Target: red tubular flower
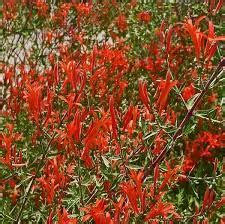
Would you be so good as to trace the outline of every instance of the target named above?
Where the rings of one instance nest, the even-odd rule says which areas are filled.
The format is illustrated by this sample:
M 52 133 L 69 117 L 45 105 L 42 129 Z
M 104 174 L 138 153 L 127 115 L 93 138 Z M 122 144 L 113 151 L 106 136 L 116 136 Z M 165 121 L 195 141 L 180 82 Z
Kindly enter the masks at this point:
M 12 164 L 11 166 L 12 160 L 12 151 L 11 153 L 12 147 L 12 139 L 11 137 L 7 137 L 7 136 L 3 134 L 1 137 L 3 139 L 1 139 L 4 145 L 2 145 L 4 149 L 5 147 L 5 155 L 4 157 L 0 157 L 0 163 L 2 163 L 6 165 L 10 168 L 12 168 Z
M 88 3 L 84 4 L 86 3 L 78 3 L 80 4 L 75 3 L 74 5 L 80 17 L 81 16 L 88 16 L 86 15 L 90 14 L 92 8 L 92 4 Z
M 61 212 L 59 209 L 58 214 L 58 224 L 77 224 L 77 219 L 75 218 L 69 218 L 69 215 L 65 208 L 63 208 Z
M 20 150 L 18 154 L 17 149 L 15 142 L 21 139 L 22 135 L 19 134 L 14 132 L 14 126 L 11 124 L 6 124 L 6 128 L 7 128 L 9 133 L 7 134 L 1 134 L 0 137 L 0 145 L 3 150 L 4 148 L 4 156 L 0 156 L 0 163 L 2 163 L 6 165 L 9 169 L 13 169 L 13 167 L 19 167 L 24 165 L 26 164 L 22 164 L 22 151 Z
M 209 187 L 207 187 L 207 188 L 204 195 L 202 206 L 201 213 L 202 213 L 207 209 L 209 209 L 214 201 L 215 197 L 215 195 L 216 195 L 214 190 L 213 189 L 209 189 Z
M 172 126 L 173 125 L 174 125 L 176 121 L 177 117 L 177 113 L 176 115 L 175 111 L 171 110 L 167 110 L 166 118 L 166 122 L 170 122 Z
M 130 105 L 125 115 L 124 114 L 123 123 L 124 121 L 123 126 L 123 131 L 127 130 L 130 136 L 131 137 L 133 133 L 134 129 L 135 130 L 138 117 L 139 117 L 139 113 L 138 108 L 137 106 L 133 107 L 135 106 Z
M 54 78 L 54 85 L 57 86 L 59 82 L 59 66 L 57 62 L 54 66 L 53 72 Z
M 182 90 L 182 95 L 185 101 L 189 100 L 195 93 L 195 89 L 193 85 L 193 84 L 188 85 L 190 86 L 185 87 L 183 91 Z
M 31 116 L 34 117 L 36 124 L 39 124 L 39 119 L 41 112 L 42 88 L 40 85 L 31 85 L 27 83 L 26 85 L 27 91 L 25 94 L 25 97 L 27 101 L 28 105 L 28 109 Z
M 218 148 L 223 147 L 223 140 L 219 138 L 222 136 L 215 134 L 213 134 L 209 132 L 203 132 L 201 133 L 200 133 L 197 139 L 191 142 L 191 144 L 187 142 L 186 145 L 186 155 L 183 166 L 183 170 L 186 172 L 191 170 L 194 166 L 198 164 L 198 162 L 202 159 L 209 161 L 211 161 L 211 159 L 213 155 L 213 150 L 217 149 Z
M 118 16 L 116 23 L 120 31 L 123 32 L 127 29 L 128 26 L 125 15 L 122 15 L 122 14 Z
M 139 81 L 139 95 L 141 100 L 146 107 L 149 111 L 150 113 L 150 106 L 149 108 L 150 101 L 148 95 L 146 83 L 147 82 Z
M 53 211 L 51 211 L 47 219 L 46 224 L 52 224 L 53 222 Z
M 215 1 L 217 0 L 210 0 L 209 10 L 212 11 L 215 5 Z
M 68 135 L 68 136 L 71 140 L 74 136 L 74 138 L 76 141 L 76 142 L 80 141 L 80 137 L 81 133 L 82 125 L 80 118 L 81 114 L 77 111 L 75 114 L 74 119 L 71 123 L 67 125 Z
M 209 53 L 210 48 L 212 45 L 213 44 L 211 38 L 212 40 L 215 36 L 214 26 L 212 22 L 213 21 L 209 21 L 208 26 L 209 27 L 208 30 L 208 35 L 206 45 L 204 51 L 204 56 L 207 57 Z
M 93 166 L 93 162 L 91 157 L 90 156 L 90 152 L 89 154 L 90 150 L 90 149 L 86 147 L 85 147 L 82 153 L 81 159 L 83 160 L 85 165 L 87 166 L 85 167 L 91 168 Z
M 197 20 L 196 21 L 194 25 L 193 24 L 191 19 L 188 19 L 186 23 L 184 23 L 184 28 L 189 34 L 190 35 L 193 42 L 195 48 L 195 52 L 197 60 L 199 60 L 201 52 L 201 43 L 203 35 L 203 33 L 201 33 L 197 27 L 198 23 L 205 17 L 201 17 Z
M 146 205 L 146 191 L 144 190 L 142 190 L 142 186 L 144 174 L 143 172 L 139 172 L 137 173 L 133 171 L 131 171 L 131 175 L 130 175 L 131 177 L 135 183 L 137 191 L 137 193 L 139 197 L 141 204 L 141 211 L 144 212 Z
M 173 168 L 172 169 L 168 162 L 166 162 L 167 170 L 163 175 L 164 175 L 164 178 L 162 183 L 159 188 L 159 192 L 163 190 L 164 190 L 165 186 L 170 184 L 172 181 L 178 177 L 177 174 L 177 173 L 180 168 L 181 167 L 177 166 Z
M 36 180 L 41 184 L 42 188 L 42 196 L 45 201 L 45 198 L 48 204 L 52 204 L 55 196 L 55 191 L 57 187 L 58 189 L 58 187 L 57 183 L 55 186 L 55 180 L 53 179 L 49 182 L 48 178 L 47 180 L 43 177 L 41 177 Z
M 15 73 L 14 72 L 12 67 L 8 67 L 10 68 L 5 68 L 4 74 L 5 76 L 4 77 L 5 81 L 11 84 L 12 83 L 12 79 L 15 77 L 13 77 Z
M 38 15 L 43 16 L 47 16 L 47 12 L 49 8 L 48 4 L 46 3 L 42 0 L 36 0 L 36 6 L 38 11 Z
M 161 81 L 160 84 L 159 88 L 161 92 L 157 102 L 156 105 L 158 106 L 159 110 L 159 114 L 161 115 L 163 110 L 164 110 L 167 104 L 167 100 L 170 92 L 173 87 L 177 84 L 177 81 L 170 81 L 171 77 L 170 71 L 168 71 L 166 76 L 166 80 Z
M 137 17 L 138 17 L 139 20 L 145 23 L 149 23 L 151 19 L 151 14 L 149 12 L 145 11 L 138 13 Z
M 135 214 L 139 214 L 138 203 L 138 195 L 137 191 L 136 186 L 135 186 L 129 182 L 125 182 L 121 184 L 121 188 L 124 193 L 128 198 L 132 208 L 135 213 Z
M 175 219 L 179 219 L 181 218 L 179 214 L 175 212 L 175 208 L 173 204 L 167 202 L 165 203 L 160 200 L 152 207 L 152 208 L 149 213 L 148 212 L 145 218 L 145 221 L 149 221 L 147 220 L 158 218 L 156 217 L 161 216 L 165 219 L 167 219 L 168 215 L 171 214 L 172 214 Z
M 132 117 L 133 107 L 131 104 L 128 108 L 128 109 L 125 115 L 124 114 L 123 123 L 123 130 L 124 132 L 127 127 L 129 123 L 132 119 L 133 115 Z
M 128 131 L 130 135 L 131 136 L 136 127 L 137 120 L 139 116 L 139 113 L 138 108 L 136 105 L 133 109 L 133 115 L 132 124 L 128 129 Z
M 165 145 L 166 143 L 166 141 L 163 137 L 163 131 L 160 131 L 157 135 L 154 142 L 154 147 L 152 151 L 154 154 L 159 154 Z
M 103 199 L 99 199 L 101 200 L 97 200 L 96 203 L 90 206 L 86 206 L 86 207 L 80 209 L 82 210 L 86 213 L 88 213 L 83 217 L 82 221 L 85 222 L 91 219 L 91 218 L 96 222 L 94 223 L 101 224 L 112 224 L 114 223 L 112 219 L 111 221 L 110 214 L 107 212 L 105 212 L 106 207 L 107 209 L 106 201 Z
M 146 189 L 142 189 L 143 177 L 144 176 L 143 172 L 139 172 L 137 173 L 133 171 L 131 171 L 131 175 L 130 176 L 133 180 L 134 181 L 125 182 L 120 185 L 121 188 L 123 193 L 128 197 L 129 201 L 129 203 L 135 214 L 139 214 L 141 212 L 145 211 L 146 205 Z M 140 209 L 138 203 L 138 202 L 140 201 L 141 207 Z
M 211 47 L 210 45 L 209 53 L 208 53 L 206 58 L 205 61 L 210 61 L 212 57 L 213 57 L 217 50 L 217 45 L 215 42 Z
M 40 178 L 36 179 L 39 184 L 38 184 L 41 188 L 42 194 L 42 198 L 44 202 L 47 202 L 47 204 L 51 204 L 55 202 L 56 198 L 59 203 L 61 199 L 61 195 L 57 193 L 61 193 L 63 189 L 64 190 L 67 185 L 69 179 L 64 173 L 62 170 L 62 165 L 63 161 L 59 155 L 57 158 L 51 159 L 48 160 L 44 168 L 44 173 Z
M 220 200 L 216 202 L 215 207 L 218 209 L 225 205 L 225 196 L 223 196 Z

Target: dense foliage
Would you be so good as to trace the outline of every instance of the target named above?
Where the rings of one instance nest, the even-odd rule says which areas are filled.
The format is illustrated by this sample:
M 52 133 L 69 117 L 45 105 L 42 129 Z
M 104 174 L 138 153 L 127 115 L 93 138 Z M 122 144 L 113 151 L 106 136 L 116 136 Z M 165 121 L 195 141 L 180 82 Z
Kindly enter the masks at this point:
M 224 75 L 225 59 L 223 59 L 225 35 L 224 17 L 225 11 L 223 0 L 194 1 L 175 3 L 159 1 L 120 1 L 114 0 L 84 1 L 3 0 L 1 7 L 2 17 L 1 28 L 3 56 L 2 70 L 3 96 L 1 103 L 0 166 L 0 220 L 4 223 L 95 223 L 99 224 L 152 223 L 208 223 L 225 223 L 225 205 L 224 187 L 225 135 L 223 124 Z

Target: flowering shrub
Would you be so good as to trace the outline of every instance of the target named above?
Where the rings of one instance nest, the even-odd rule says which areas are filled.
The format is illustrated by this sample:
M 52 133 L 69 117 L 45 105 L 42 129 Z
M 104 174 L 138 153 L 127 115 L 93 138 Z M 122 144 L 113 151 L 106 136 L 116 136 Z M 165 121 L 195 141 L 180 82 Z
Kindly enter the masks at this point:
M 201 3 L 175 4 L 158 1 L 141 2 L 133 0 L 129 1 L 80 1 L 4 0 L 1 8 L 3 19 L 1 25 L 3 37 L 3 47 L 4 61 L 2 65 L 3 99 L 1 103 L 2 112 L 1 117 L 2 132 L 0 136 L 0 179 L 0 218 L 3 223 L 95 223 L 99 224 L 136 223 L 224 223 L 224 179 L 223 181 L 225 136 L 222 124 L 223 115 L 222 104 L 225 60 L 222 56 L 223 44 L 225 40 L 222 17 L 224 13 L 223 0 L 209 0 Z

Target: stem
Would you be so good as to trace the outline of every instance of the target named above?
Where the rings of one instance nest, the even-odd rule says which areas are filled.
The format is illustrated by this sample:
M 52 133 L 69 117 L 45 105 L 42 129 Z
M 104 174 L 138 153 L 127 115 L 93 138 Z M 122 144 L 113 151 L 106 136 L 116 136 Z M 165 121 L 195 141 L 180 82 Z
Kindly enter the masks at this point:
M 81 168 L 80 163 L 81 163 L 79 158 L 78 165 L 78 181 L 80 196 L 80 200 L 82 207 L 84 205 L 83 194 L 82 189 L 81 174 Z M 81 156 L 80 157 L 81 159 Z
M 210 78 L 203 89 L 202 89 L 200 93 L 196 99 L 192 107 L 188 111 L 173 136 L 172 139 L 172 143 L 174 143 L 182 133 L 182 131 L 185 126 L 189 121 L 193 115 L 193 113 L 197 107 L 199 103 L 207 92 L 209 88 L 212 83 L 217 77 L 221 70 L 225 65 L 225 58 L 223 58 L 217 67 L 215 71 Z M 171 143 L 171 141 L 164 146 L 164 147 L 161 152 L 153 162 L 150 161 L 145 167 L 144 170 L 144 175 L 143 180 L 145 180 L 148 175 L 149 175 L 156 165 L 156 164 L 161 163 L 164 159 L 166 154 L 170 151 L 172 147 L 169 147 Z

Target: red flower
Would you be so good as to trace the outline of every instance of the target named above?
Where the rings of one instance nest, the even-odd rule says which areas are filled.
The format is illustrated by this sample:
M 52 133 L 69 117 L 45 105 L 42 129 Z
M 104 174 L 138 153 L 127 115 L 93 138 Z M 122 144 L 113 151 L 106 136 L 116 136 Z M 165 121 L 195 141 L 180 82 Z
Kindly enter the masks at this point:
M 138 203 L 138 195 L 137 191 L 136 186 L 129 182 L 125 182 L 121 184 L 121 188 L 122 190 L 128 198 L 131 206 L 133 210 L 136 213 L 134 214 L 139 214 Z
M 203 201 L 202 206 L 201 213 L 202 213 L 207 209 L 209 209 L 214 201 L 215 197 L 215 191 L 213 189 L 209 189 L 208 186 L 205 192 Z
M 218 97 L 217 93 L 211 93 L 213 94 L 208 97 L 208 102 L 211 103 L 215 103 Z
M 74 119 L 71 123 L 67 125 L 68 135 L 69 138 L 72 142 L 73 136 L 76 141 L 76 142 L 80 141 L 80 137 L 81 133 L 82 125 L 80 118 L 81 116 L 79 112 L 77 111 L 74 117 Z
M 6 124 L 6 128 L 7 128 L 9 133 L 7 134 L 1 134 L 0 137 L 0 145 L 3 150 L 4 148 L 4 157 L 0 156 L 0 163 L 2 163 L 6 165 L 11 169 L 17 166 L 17 167 L 25 165 L 26 164 L 21 164 L 22 162 L 22 151 L 17 152 L 17 148 L 15 144 L 15 142 L 21 139 L 22 135 L 18 134 L 19 133 L 14 133 L 14 126 L 11 124 Z
M 82 153 L 81 158 L 84 162 L 84 165 L 85 163 L 86 167 L 91 168 L 93 166 L 93 162 L 91 157 L 90 156 L 90 149 L 86 147 L 85 147 Z
M 134 131 L 136 127 L 136 123 L 139 116 L 139 113 L 138 108 L 136 105 L 135 107 L 131 105 L 130 105 L 125 115 L 124 114 L 123 123 L 123 131 L 127 130 L 130 135 L 130 137 L 132 136 L 133 132 Z
M 211 161 L 211 160 L 213 153 L 213 149 L 215 149 L 223 146 L 223 141 L 224 140 L 220 139 L 220 135 L 213 134 L 209 132 L 201 132 L 203 133 L 199 134 L 198 138 L 190 143 L 188 141 L 186 144 L 186 157 L 183 166 L 184 173 L 190 170 L 202 159 L 209 161 Z
M 92 7 L 92 5 L 87 3 L 86 4 L 84 3 L 78 3 L 80 4 L 75 4 L 75 7 L 79 15 L 86 16 L 89 14 L 90 14 Z
M 25 97 L 27 101 L 28 105 L 28 109 L 30 114 L 34 119 L 37 125 L 38 123 L 39 125 L 39 119 L 41 112 L 41 107 L 42 91 L 42 87 L 40 85 L 34 84 L 36 85 L 31 85 L 27 83 L 26 85 L 27 91 L 25 94 Z
M 77 219 L 75 218 L 69 218 L 68 215 L 69 215 L 65 208 L 64 207 L 62 211 L 58 211 L 58 224 L 77 224 Z
M 106 201 L 104 199 L 100 199 L 99 201 L 98 199 L 94 205 L 85 207 L 80 209 L 87 213 L 83 218 L 82 221 L 85 222 L 91 219 L 91 218 L 94 219 L 95 223 L 100 224 L 111 224 L 115 223 L 111 220 L 110 215 L 108 212 L 105 212 L 106 207 L 107 209 Z
M 173 168 L 172 169 L 168 162 L 166 162 L 167 170 L 163 175 L 164 175 L 164 179 L 160 187 L 159 188 L 159 192 L 163 190 L 164 190 L 165 186 L 168 185 L 178 177 L 177 175 L 178 171 L 180 168 L 181 167 L 177 166 Z
M 42 195 L 43 199 L 46 199 L 48 204 L 54 203 L 53 202 L 55 196 L 56 190 L 58 188 L 58 184 L 56 184 L 54 179 L 51 180 L 47 179 L 43 178 L 45 177 L 41 177 L 36 180 L 41 184 L 42 188 Z
M 146 83 L 147 82 L 139 81 L 139 95 L 141 100 L 148 110 L 150 113 L 150 106 L 149 108 L 150 101 L 148 95 Z
M 205 18 L 206 17 L 199 17 L 201 18 L 197 19 L 194 25 L 193 24 L 191 19 L 188 19 L 186 23 L 184 23 L 184 28 L 189 34 L 190 35 L 193 42 L 195 48 L 195 52 L 197 60 L 199 60 L 201 52 L 202 44 L 201 45 L 203 38 L 203 32 L 202 34 L 198 28 L 198 25 L 201 20 Z
M 149 23 L 149 22 L 151 19 L 151 14 L 149 12 L 145 11 L 138 13 L 137 17 L 138 17 L 139 20 L 145 23 Z
M 47 4 L 42 0 L 37 0 L 36 2 L 36 6 L 38 11 L 38 15 L 43 16 L 47 16 L 47 12 L 49 8 L 48 4 Z
M 127 29 L 128 26 L 125 15 L 119 15 L 116 21 L 116 23 L 120 31 L 123 32 Z
M 139 197 L 141 204 L 141 211 L 143 212 L 145 210 L 146 204 L 146 191 L 144 190 L 142 190 L 142 186 L 144 174 L 143 172 L 139 172 L 137 173 L 131 170 L 131 177 L 133 180 L 136 186 L 137 193 Z
M 165 203 L 160 200 L 159 200 L 146 216 L 145 219 L 145 221 L 149 221 L 147 220 L 158 218 L 156 217 L 161 216 L 165 219 L 167 219 L 168 215 L 171 214 L 173 215 L 175 219 L 179 219 L 181 218 L 179 214 L 175 212 L 175 208 L 173 204 L 171 203 Z
M 159 87 L 160 95 L 156 104 L 158 106 L 159 110 L 159 114 L 161 115 L 163 110 L 164 110 L 167 104 L 167 100 L 170 92 L 173 87 L 177 84 L 177 81 L 170 81 L 171 77 L 170 71 L 168 71 L 166 76 L 166 80 L 161 80 L 160 83 Z
M 193 84 L 188 85 L 190 86 L 185 87 L 183 91 L 182 90 L 182 95 L 185 101 L 189 100 L 195 93 L 195 89 L 193 85 Z
M 225 205 L 225 196 L 223 196 L 220 200 L 216 202 L 215 207 L 218 209 Z
M 135 214 L 139 214 L 141 210 L 142 212 L 145 210 L 146 204 L 146 192 L 145 188 L 143 191 L 142 187 L 143 177 L 144 176 L 143 172 L 135 173 L 137 172 L 131 171 L 131 177 L 133 180 L 134 181 L 125 182 L 120 185 L 123 192 L 128 198 L 130 203 L 131 207 L 135 213 Z M 141 209 L 139 209 L 138 202 L 139 201 L 140 201 L 141 207 Z

